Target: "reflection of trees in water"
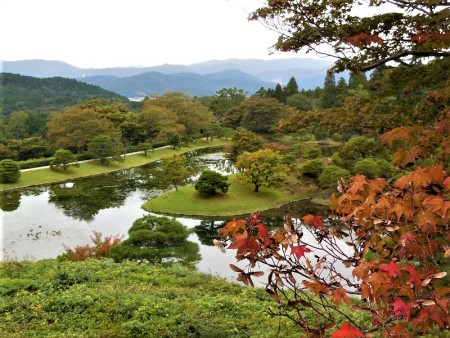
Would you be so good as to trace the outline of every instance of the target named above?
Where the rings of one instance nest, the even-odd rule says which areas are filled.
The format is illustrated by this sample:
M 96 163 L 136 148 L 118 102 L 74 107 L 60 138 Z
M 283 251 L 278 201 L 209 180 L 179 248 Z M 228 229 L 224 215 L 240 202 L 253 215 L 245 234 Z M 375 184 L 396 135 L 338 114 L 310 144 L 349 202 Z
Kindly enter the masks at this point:
M 199 225 L 196 225 L 194 228 L 195 233 L 196 233 L 201 244 L 209 246 L 213 246 L 213 240 L 219 238 L 219 230 L 224 227 L 227 221 L 219 220 L 201 220 Z
M 268 229 L 274 230 L 283 226 L 285 222 L 285 217 L 287 213 L 290 213 L 293 218 L 300 218 L 307 214 L 322 215 L 326 215 L 329 211 L 329 207 L 314 204 L 309 200 L 301 200 L 303 201 L 292 202 L 282 207 L 261 212 L 261 219 L 264 225 L 266 225 Z M 215 219 L 199 220 L 200 224 L 195 226 L 194 230 L 198 237 L 202 245 L 213 246 L 213 240 L 219 238 L 219 231 L 234 217 L 230 217 L 227 219 L 222 218 L 220 219 Z M 236 218 L 247 219 L 250 215 L 242 215 L 240 216 L 236 215 Z
M 18 190 L 14 190 L 10 191 L 0 192 L 0 209 L 6 212 L 11 212 L 15 210 L 20 206 L 21 197 L 22 193 Z
M 58 207 L 64 210 L 64 214 L 70 217 L 81 220 L 91 221 L 100 210 L 110 208 L 118 207 L 122 205 L 130 192 L 134 191 L 136 187 L 135 178 L 130 172 L 122 171 L 106 175 L 101 175 L 76 181 L 73 185 L 64 184 L 51 185 L 49 191 L 49 202 L 53 203 Z

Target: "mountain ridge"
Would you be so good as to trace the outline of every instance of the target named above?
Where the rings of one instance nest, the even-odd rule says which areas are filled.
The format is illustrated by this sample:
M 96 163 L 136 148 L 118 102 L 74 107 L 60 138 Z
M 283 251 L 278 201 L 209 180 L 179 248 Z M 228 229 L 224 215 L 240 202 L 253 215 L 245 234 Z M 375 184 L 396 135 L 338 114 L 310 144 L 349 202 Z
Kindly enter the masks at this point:
M 327 71 L 332 65 L 331 61 L 306 58 L 289 58 L 285 59 L 264 60 L 260 59 L 238 59 L 212 60 L 186 65 L 165 64 L 147 67 L 80 68 L 61 61 L 44 60 L 40 59 L 13 61 L 2 61 L 0 71 L 41 78 L 52 77 L 61 77 L 75 79 L 87 83 L 94 84 L 106 89 L 128 97 L 144 96 L 154 94 L 162 94 L 168 91 L 182 91 L 194 96 L 204 96 L 213 95 L 216 90 L 226 87 L 236 87 L 252 94 L 262 87 L 273 88 L 278 84 L 285 85 L 293 75 L 300 89 L 312 89 L 322 86 Z M 147 73 L 145 82 L 139 77 L 134 79 L 140 83 L 140 87 L 129 78 Z M 154 88 L 159 83 L 162 87 Z M 113 76 L 116 78 L 108 78 L 104 76 Z M 186 74 L 191 74 L 189 79 Z M 160 73 L 157 77 L 155 73 Z

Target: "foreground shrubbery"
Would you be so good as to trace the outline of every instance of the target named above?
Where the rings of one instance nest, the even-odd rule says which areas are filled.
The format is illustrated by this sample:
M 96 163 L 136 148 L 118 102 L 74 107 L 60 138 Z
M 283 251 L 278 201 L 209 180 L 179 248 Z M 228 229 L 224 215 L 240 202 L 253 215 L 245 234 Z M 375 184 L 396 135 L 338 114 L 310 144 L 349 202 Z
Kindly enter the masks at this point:
M 34 263 L 9 262 L 0 264 L 0 336 L 5 337 L 197 337 L 276 337 L 279 332 L 282 337 L 298 337 L 298 332 L 286 321 L 269 317 L 266 312 L 268 306 L 273 305 L 268 295 L 261 289 L 251 289 L 232 284 L 213 277 L 201 274 L 182 266 L 164 267 L 126 262 L 118 264 L 111 261 L 90 260 L 81 262 L 59 262 L 55 260 L 45 260 Z

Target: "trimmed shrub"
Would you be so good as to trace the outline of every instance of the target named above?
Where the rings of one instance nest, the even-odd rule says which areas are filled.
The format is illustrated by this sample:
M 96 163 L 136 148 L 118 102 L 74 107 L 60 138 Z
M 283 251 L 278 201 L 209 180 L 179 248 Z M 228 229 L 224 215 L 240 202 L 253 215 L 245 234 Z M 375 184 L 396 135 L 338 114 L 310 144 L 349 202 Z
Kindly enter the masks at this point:
M 370 179 L 382 177 L 388 178 L 393 175 L 394 169 L 392 165 L 388 161 L 383 159 L 369 158 L 365 158 L 355 163 L 353 170 L 354 173 L 361 174 L 365 176 Z
M 312 159 L 314 160 L 309 160 L 305 162 L 301 168 L 301 172 L 303 176 L 306 176 L 314 178 L 318 178 L 322 172 L 323 170 L 323 166 L 322 159 Z
M 125 260 L 146 261 L 156 264 L 174 262 L 174 261 L 187 264 L 194 263 L 200 259 L 198 244 L 186 240 L 192 231 L 179 222 L 170 218 L 147 215 L 136 220 L 128 232 L 129 238 L 119 244 L 111 249 L 110 255 L 114 260 L 119 262 Z
M 372 179 L 376 178 L 380 176 L 380 170 L 374 158 L 365 158 L 355 163 L 353 171 L 355 172 L 353 173 L 361 174 L 365 176 L 370 179 Z
M 351 176 L 349 171 L 340 167 L 333 165 L 327 165 L 323 170 L 319 177 L 319 186 L 323 188 L 327 188 L 331 187 L 336 186 L 338 181 L 342 178 L 348 178 Z
M 222 193 L 227 193 L 230 183 L 228 183 L 228 177 L 221 174 L 217 172 L 210 170 L 205 170 L 195 184 L 195 188 L 201 195 L 206 197 L 215 195 L 219 189 Z
M 1 161 L 0 162 L 0 183 L 16 183 L 19 179 L 21 174 L 19 165 L 14 161 L 10 159 L 6 159 Z

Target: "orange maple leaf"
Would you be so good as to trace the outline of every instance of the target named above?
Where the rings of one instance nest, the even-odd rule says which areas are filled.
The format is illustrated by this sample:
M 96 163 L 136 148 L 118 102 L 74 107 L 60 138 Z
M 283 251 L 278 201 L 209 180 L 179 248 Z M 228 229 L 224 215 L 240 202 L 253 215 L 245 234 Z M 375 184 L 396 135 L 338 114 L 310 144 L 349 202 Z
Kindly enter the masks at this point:
M 227 236 L 225 235 L 230 234 L 232 235 L 238 232 L 240 229 L 245 230 L 245 224 L 246 224 L 245 220 L 239 219 L 240 220 L 234 219 L 230 221 L 229 221 L 224 228 L 222 228 L 221 232 L 221 236 Z
M 317 229 L 323 228 L 322 227 L 323 223 L 321 215 L 315 216 L 310 214 L 306 214 L 302 219 L 302 221 L 306 224 L 310 225 Z
M 334 290 L 331 293 L 331 295 L 335 303 L 338 305 L 343 301 L 348 304 L 349 302 L 349 298 L 348 298 L 346 290 L 342 287 L 341 288 Z
M 334 333 L 333 332 L 332 338 L 355 338 L 359 337 L 364 338 L 364 334 L 359 330 L 355 327 L 351 325 L 346 321 L 344 323 L 339 330 Z

